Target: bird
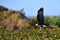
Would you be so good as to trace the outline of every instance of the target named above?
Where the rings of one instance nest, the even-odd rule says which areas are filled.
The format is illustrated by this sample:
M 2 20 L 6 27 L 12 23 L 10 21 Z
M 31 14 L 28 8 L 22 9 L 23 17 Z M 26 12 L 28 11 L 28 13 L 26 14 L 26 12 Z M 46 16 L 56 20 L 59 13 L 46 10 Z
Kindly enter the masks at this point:
M 43 14 L 44 8 L 42 7 L 38 10 L 37 15 L 37 19 L 38 23 L 42 28 L 44 24 L 44 12 Z

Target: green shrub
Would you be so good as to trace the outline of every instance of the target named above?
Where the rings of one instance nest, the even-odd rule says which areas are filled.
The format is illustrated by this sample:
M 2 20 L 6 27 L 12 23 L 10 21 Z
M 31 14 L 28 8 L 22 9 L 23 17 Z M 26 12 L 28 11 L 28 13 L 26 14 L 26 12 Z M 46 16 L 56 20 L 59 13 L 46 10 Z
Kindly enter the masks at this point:
M 60 27 L 60 17 L 58 16 L 45 16 L 44 19 L 44 23 L 46 26 L 53 25 L 58 25 L 56 26 Z M 34 17 L 32 19 L 32 25 L 36 25 L 34 24 L 38 23 L 37 19 L 38 18 Z

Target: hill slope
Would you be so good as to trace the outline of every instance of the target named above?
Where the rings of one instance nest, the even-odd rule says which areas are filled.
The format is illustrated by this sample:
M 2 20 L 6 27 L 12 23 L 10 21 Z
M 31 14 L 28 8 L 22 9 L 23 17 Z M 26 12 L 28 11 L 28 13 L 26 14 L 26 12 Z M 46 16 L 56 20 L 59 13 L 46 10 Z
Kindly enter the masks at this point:
M 0 7 L 0 24 L 1 28 L 2 26 L 6 28 L 6 27 L 9 28 L 13 29 L 15 27 L 25 27 L 29 26 L 29 23 L 27 21 L 27 17 L 22 13 L 24 12 L 13 10 L 9 10 L 8 8 L 1 6 Z

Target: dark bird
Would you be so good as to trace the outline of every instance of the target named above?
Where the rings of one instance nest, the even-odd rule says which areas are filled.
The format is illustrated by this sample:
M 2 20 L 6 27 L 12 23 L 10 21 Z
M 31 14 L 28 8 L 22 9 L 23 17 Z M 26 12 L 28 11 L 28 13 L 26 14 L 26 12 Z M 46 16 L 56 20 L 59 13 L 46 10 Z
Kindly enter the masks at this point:
M 42 28 L 44 24 L 44 19 L 43 10 L 44 12 L 43 8 L 40 8 L 38 11 L 37 17 L 38 23 Z

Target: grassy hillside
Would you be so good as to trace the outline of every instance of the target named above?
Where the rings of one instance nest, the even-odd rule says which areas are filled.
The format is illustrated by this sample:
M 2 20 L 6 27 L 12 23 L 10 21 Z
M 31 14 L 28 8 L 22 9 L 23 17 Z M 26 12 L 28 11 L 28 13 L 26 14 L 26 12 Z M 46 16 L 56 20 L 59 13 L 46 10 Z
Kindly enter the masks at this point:
M 0 11 L 0 29 L 2 27 L 10 29 L 14 29 L 16 26 L 16 28 L 23 27 L 21 28 L 29 26 L 29 24 L 27 20 L 27 18 L 24 14 L 23 11 L 10 10 L 8 9 L 9 10 L 5 10 L 6 8 L 4 10 L 4 7 L 0 7 L 0 10 L 2 10 L 4 11 Z M 27 21 L 27 22 L 26 23 L 26 21 Z
M 37 18 L 36 17 L 30 18 L 27 19 L 27 17 L 24 14 L 23 11 L 9 10 L 9 9 L 7 9 L 7 8 L 3 7 L 2 8 L 0 7 L 0 40 L 60 40 L 60 28 L 59 27 L 60 27 L 60 17 L 54 16 L 53 17 L 45 17 L 44 21 L 45 23 L 44 23 L 46 26 L 51 26 L 51 25 L 54 26 L 54 27 L 51 28 L 47 28 L 47 27 L 46 28 L 39 28 L 39 27 L 35 27 L 35 24 L 39 22 L 37 22 Z M 56 26 L 56 27 L 55 27 Z

